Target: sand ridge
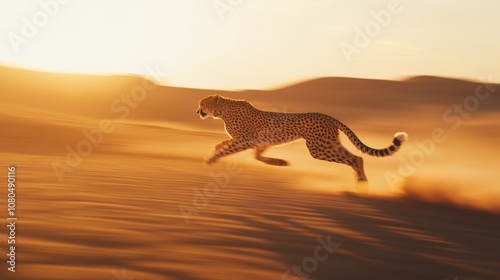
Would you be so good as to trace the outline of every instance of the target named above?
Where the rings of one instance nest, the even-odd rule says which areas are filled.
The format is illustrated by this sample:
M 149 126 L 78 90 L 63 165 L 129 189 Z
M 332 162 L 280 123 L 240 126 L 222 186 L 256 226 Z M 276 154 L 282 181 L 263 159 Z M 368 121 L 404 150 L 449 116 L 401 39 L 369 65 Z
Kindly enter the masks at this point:
M 228 92 L 159 86 L 149 92 L 144 100 L 128 104 L 130 113 L 114 110 L 112 104 L 144 81 L 140 76 L 105 77 L 31 72 L 3 67 L 0 76 L 3 100 L 0 113 L 2 166 L 17 165 L 17 194 L 19 198 L 18 273 L 8 274 L 5 261 L 0 267 L 0 279 L 118 279 L 126 276 L 142 279 L 299 279 L 299 270 L 312 279 L 490 279 L 500 278 L 498 251 L 500 218 L 498 214 L 498 149 L 499 85 L 490 85 L 494 90 L 488 99 L 475 101 L 474 95 L 480 83 L 423 77 L 401 81 L 388 81 L 339 78 L 324 78 L 269 91 Z M 385 159 L 365 157 L 365 166 L 370 182 L 370 195 L 359 195 L 354 185 L 354 172 L 347 166 L 313 160 L 302 142 L 271 149 L 269 155 L 287 159 L 293 165 L 286 168 L 267 166 L 253 160 L 250 151 L 226 158 L 210 168 L 201 162 L 215 144 L 225 139 L 221 121 L 202 120 L 195 114 L 198 98 L 214 93 L 248 100 L 262 109 L 286 112 L 316 111 L 332 115 L 350 126 L 366 144 L 382 148 L 391 142 L 394 131 L 406 130 L 411 138 L 396 156 Z M 314 258 L 319 238 L 338 244 L 324 261 Z M 60 179 L 54 170 L 54 162 L 67 166 Z M 436 129 L 441 129 L 447 139 L 440 143 L 433 138 Z M 393 185 L 388 184 L 387 172 L 402 178 Z M 104 118 L 113 130 L 97 132 Z M 467 116 L 459 119 L 454 104 L 461 105 Z M 87 150 L 78 157 L 68 151 L 78 151 L 79 147 Z M 1 233 L 3 256 L 6 235 Z M 7 188 L 1 188 L 0 195 L 5 198 Z M 93 146 L 85 146 L 81 141 L 88 141 Z M 355 147 L 345 144 L 354 153 Z

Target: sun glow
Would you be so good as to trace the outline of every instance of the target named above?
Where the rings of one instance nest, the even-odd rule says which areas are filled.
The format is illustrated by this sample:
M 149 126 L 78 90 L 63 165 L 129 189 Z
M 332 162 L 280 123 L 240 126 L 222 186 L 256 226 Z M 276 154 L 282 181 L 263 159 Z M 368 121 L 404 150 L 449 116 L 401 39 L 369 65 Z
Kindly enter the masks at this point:
M 460 77 L 476 79 L 480 76 L 493 76 L 494 81 L 500 81 L 500 57 L 496 54 L 500 46 L 500 37 L 495 27 L 500 24 L 497 15 L 500 10 L 500 1 L 485 1 L 480 4 L 467 1 L 427 3 L 402 0 L 372 1 L 364 6 L 353 2 L 339 3 L 335 1 L 278 0 L 273 2 L 213 0 L 198 1 L 114 0 L 105 1 L 53 0 L 26 0 L 22 1 L 4 1 L 0 10 L 0 34 L 4 35 L 0 45 L 0 63 L 49 71 L 89 73 L 122 73 L 145 74 L 147 67 L 159 65 L 170 74 L 170 83 L 190 87 L 219 88 L 265 88 L 322 76 L 344 76 L 378 78 L 391 78 L 414 75 L 434 75 Z M 356 44 L 360 37 L 359 30 L 366 33 L 366 28 L 373 28 L 365 44 Z M 396 11 L 380 23 L 376 21 L 383 10 Z M 357 50 L 348 59 L 342 46 L 353 45 Z

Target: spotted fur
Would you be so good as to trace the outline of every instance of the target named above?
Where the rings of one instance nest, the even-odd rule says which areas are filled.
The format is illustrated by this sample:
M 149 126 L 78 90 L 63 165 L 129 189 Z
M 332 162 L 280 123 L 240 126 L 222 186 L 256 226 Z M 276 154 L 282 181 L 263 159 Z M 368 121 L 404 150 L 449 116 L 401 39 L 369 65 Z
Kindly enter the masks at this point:
M 355 170 L 360 181 L 367 181 L 363 166 L 363 159 L 351 153 L 342 146 L 339 140 L 339 130 L 343 132 L 360 151 L 371 156 L 382 157 L 392 155 L 400 148 L 402 143 L 407 137 L 406 133 L 397 133 L 389 147 L 382 149 L 374 149 L 361 142 L 351 129 L 336 119 L 325 114 L 317 113 L 285 113 L 262 111 L 257 109 L 244 100 L 237 100 L 215 95 L 203 98 L 199 103 L 199 107 L 196 112 L 203 119 L 210 117 L 223 120 L 226 132 L 230 138 L 215 146 L 213 152 L 206 160 L 206 164 L 212 164 L 222 157 L 248 149 L 254 149 L 256 159 L 270 165 L 287 166 L 286 160 L 261 156 L 268 147 L 294 141 L 300 139 L 304 139 L 311 155 L 316 159 L 345 164 L 349 165 Z

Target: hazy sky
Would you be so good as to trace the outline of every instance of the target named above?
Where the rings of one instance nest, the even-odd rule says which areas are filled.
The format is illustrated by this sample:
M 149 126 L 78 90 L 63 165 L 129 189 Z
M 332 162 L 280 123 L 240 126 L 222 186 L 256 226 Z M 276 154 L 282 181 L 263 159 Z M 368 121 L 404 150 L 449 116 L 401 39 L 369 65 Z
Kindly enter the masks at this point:
M 323 76 L 344 76 L 392 79 L 410 75 L 438 75 L 478 79 L 482 76 L 491 76 L 495 82 L 500 82 L 500 1 L 496 0 L 226 0 L 26 0 L 19 1 L 0 0 L 0 63 L 50 71 L 93 73 L 130 73 L 145 74 L 148 67 L 158 67 L 169 74 L 168 82 L 177 86 L 226 89 L 267 88 Z

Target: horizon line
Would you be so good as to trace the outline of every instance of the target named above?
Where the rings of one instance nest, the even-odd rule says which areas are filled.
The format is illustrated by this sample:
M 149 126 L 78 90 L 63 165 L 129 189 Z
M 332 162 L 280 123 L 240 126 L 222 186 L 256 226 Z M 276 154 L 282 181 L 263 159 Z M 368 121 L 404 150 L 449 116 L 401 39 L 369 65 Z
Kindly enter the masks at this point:
M 67 72 L 46 70 L 33 67 L 33 68 L 24 67 L 0 62 L 0 68 L 13 70 L 32 72 L 42 74 L 65 75 L 74 75 L 94 77 L 123 77 L 121 78 L 133 77 L 145 79 L 159 86 L 165 87 L 189 89 L 208 90 L 231 91 L 241 92 L 250 91 L 274 91 L 284 89 L 311 82 L 326 79 L 343 79 L 373 81 L 398 82 L 409 82 L 413 80 L 421 79 L 462 82 L 469 83 L 478 83 L 495 85 L 500 83 L 490 82 L 483 82 L 477 79 L 462 77 L 442 76 L 423 74 L 402 76 L 394 79 L 388 78 L 359 77 L 343 76 L 321 76 L 303 79 L 282 83 L 279 85 L 266 88 L 213 88 L 193 87 L 159 82 L 148 77 L 147 75 L 135 73 L 118 72 L 110 73 L 101 73 L 79 72 L 73 71 Z

